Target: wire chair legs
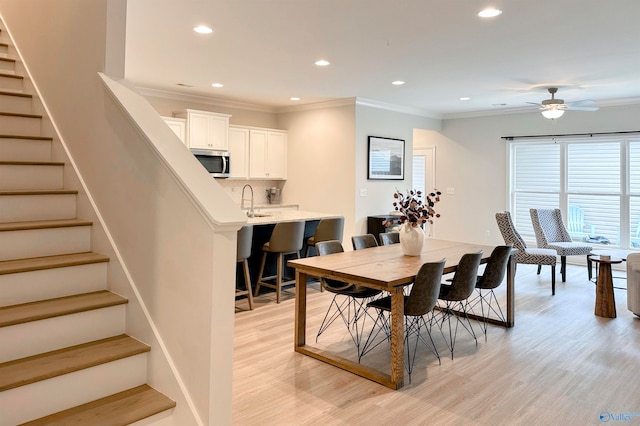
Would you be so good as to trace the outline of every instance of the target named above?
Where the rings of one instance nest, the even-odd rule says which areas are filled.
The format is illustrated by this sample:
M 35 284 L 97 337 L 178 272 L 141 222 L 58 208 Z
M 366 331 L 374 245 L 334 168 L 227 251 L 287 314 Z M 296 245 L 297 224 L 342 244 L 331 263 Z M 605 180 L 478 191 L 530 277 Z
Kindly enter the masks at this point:
M 445 305 L 438 308 L 440 312 L 440 317 L 439 319 L 441 330 L 451 354 L 451 358 L 453 359 L 454 350 L 459 324 L 474 338 L 477 347 L 477 338 L 467 314 L 467 300 L 464 301 L 446 301 Z M 448 339 L 443 330 L 445 321 L 448 323 L 449 334 Z M 451 319 L 453 316 L 455 319 L 455 326 L 452 326 Z
M 405 365 L 409 378 L 409 383 L 411 383 L 411 377 L 419 343 L 420 342 L 430 350 L 437 358 L 441 365 L 441 359 L 431 335 L 431 329 L 435 322 L 433 313 L 428 315 L 428 323 L 424 316 L 405 317 L 405 328 L 404 343 L 407 359 Z M 391 335 L 390 320 L 388 312 L 380 310 L 374 324 L 367 338 L 359 355 L 359 362 L 362 357 L 381 344 L 385 342 L 390 342 Z M 424 336 L 423 330 L 426 330 L 427 336 Z M 411 341 L 409 340 L 415 335 L 415 340 Z
M 469 301 L 469 307 L 471 312 L 473 312 L 477 305 L 480 304 L 481 314 L 484 319 L 481 324 L 482 329 L 485 337 L 485 342 L 487 339 L 487 333 L 488 323 L 487 318 L 489 318 L 492 313 L 501 321 L 506 322 L 506 318 L 501 309 L 500 305 L 493 289 L 481 289 L 477 288 L 476 291 L 477 296 L 473 300 Z
M 366 306 L 372 298 L 358 298 L 335 294 L 316 335 L 316 343 L 322 333 L 324 333 L 331 324 L 336 320 L 340 318 L 346 327 L 358 351 L 358 357 L 360 360 L 360 346 L 362 342 L 362 332 L 368 317 L 374 320 L 367 311 Z

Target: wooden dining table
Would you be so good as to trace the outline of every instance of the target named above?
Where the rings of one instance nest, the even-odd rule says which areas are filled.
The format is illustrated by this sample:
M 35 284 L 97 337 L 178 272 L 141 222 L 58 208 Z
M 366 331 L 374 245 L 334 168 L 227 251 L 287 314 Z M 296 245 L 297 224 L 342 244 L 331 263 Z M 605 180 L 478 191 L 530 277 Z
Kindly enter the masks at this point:
M 466 253 L 483 252 L 481 263 L 487 262 L 494 247 L 469 243 L 432 239 L 427 239 L 420 256 L 407 256 L 402 253 L 400 244 L 376 247 L 321 256 L 292 260 L 287 264 L 296 270 L 296 287 L 294 345 L 294 351 L 317 359 L 394 389 L 402 389 L 404 378 L 404 299 L 403 288 L 412 283 L 422 264 L 446 259 L 444 273 L 454 273 L 462 256 Z M 391 319 L 390 372 L 381 371 L 341 356 L 333 352 L 308 344 L 306 340 L 307 318 L 307 276 L 330 278 L 390 292 L 391 298 Z M 506 291 L 506 322 L 488 317 L 488 322 L 506 327 L 513 327 L 515 314 L 514 289 L 515 262 L 512 255 L 507 268 Z M 483 319 L 474 315 L 468 315 L 473 319 Z

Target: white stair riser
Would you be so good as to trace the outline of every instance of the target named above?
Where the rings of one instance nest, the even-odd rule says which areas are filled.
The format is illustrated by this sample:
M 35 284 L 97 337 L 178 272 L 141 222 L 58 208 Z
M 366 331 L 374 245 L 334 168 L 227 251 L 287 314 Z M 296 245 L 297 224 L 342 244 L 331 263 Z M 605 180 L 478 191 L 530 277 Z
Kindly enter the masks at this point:
M 9 274 L 0 275 L 0 306 L 7 306 L 72 295 L 92 292 L 106 289 L 107 262 L 97 263 Z
M 14 116 L 8 116 L 0 115 L 0 128 L 3 134 L 26 136 L 39 136 L 41 128 L 41 119 L 37 118 Z M 4 88 L 1 85 L 0 88 Z
M 0 111 L 18 113 L 32 113 L 32 102 L 31 98 L 25 97 L 12 96 L 4 95 L 0 95 Z M 2 63 L 0 60 L 0 66 Z
M 38 257 L 74 253 L 86 252 L 90 251 L 90 226 L 76 226 L 72 227 L 37 229 L 9 231 L 0 232 L 0 261 L 5 260 L 11 260 L 34 257 Z
M 72 314 L 0 328 L 0 339 L 3 343 L 0 347 L 0 363 L 30 356 L 96 340 L 123 334 L 125 330 L 125 304 L 73 314 Z
M 12 61 L 0 60 L 0 70 L 1 72 L 10 73 L 15 73 L 16 65 L 15 61 Z
M 3 161 L 50 161 L 51 157 L 51 141 L 45 140 L 32 140 L 24 139 L 2 138 L 0 141 L 0 158 Z
M 145 353 L 50 379 L 8 390 L 0 394 L 0 425 L 14 425 L 35 419 L 141 385 L 146 382 L 146 374 L 147 354 Z
M 40 195 L 0 195 L 0 222 L 16 222 L 46 220 L 67 219 L 73 219 L 76 215 L 76 202 L 77 196 L 74 194 L 42 194 Z
M 0 88 L 4 90 L 23 90 L 23 79 L 19 78 L 5 77 L 7 76 L 0 75 Z
M 52 189 L 63 189 L 63 165 L 16 165 L 0 164 L 0 190 L 34 190 L 39 189 L 43 190 Z

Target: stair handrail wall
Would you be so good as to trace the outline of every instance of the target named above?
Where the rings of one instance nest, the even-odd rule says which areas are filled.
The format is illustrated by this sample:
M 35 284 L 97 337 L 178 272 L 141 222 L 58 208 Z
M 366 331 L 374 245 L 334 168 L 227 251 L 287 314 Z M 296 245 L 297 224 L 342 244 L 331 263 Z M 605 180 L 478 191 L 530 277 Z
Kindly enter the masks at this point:
M 79 190 L 78 215 L 98 223 L 92 232 L 92 249 L 112 257 L 108 273 L 108 289 L 129 298 L 126 332 L 152 346 L 148 371 L 148 382 L 176 400 L 178 404 L 173 415 L 174 424 L 231 424 L 231 383 L 234 303 L 235 255 L 236 232 L 246 220 L 237 206 L 206 173 L 148 103 L 131 89 L 101 73 L 104 69 L 107 0 L 84 2 L 66 1 L 0 0 L 0 14 L 34 94 L 35 109 L 43 109 L 44 125 L 54 138 L 54 154 L 70 165 L 65 170 L 65 185 Z

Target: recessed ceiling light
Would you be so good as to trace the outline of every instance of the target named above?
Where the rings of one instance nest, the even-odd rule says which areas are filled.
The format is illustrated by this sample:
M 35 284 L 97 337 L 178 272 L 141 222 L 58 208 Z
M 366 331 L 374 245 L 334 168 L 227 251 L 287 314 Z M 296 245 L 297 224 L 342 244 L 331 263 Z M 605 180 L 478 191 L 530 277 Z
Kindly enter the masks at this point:
M 293 101 L 298 101 L 301 99 L 298 97 L 291 97 L 290 100 Z
M 322 59 L 321 60 L 317 60 L 315 63 L 315 65 L 320 66 L 327 66 L 331 63 L 329 61 Z
M 396 86 L 403 85 L 405 84 L 405 82 L 401 80 L 397 80 L 390 83 L 393 85 L 398 85 Z
M 470 100 L 470 97 L 460 97 L 459 100 L 462 101 L 466 101 Z
M 498 9 L 490 8 L 488 8 L 484 10 L 478 13 L 478 17 L 489 18 L 498 16 L 502 14 L 502 11 Z
M 213 86 L 211 87 L 220 88 L 224 86 L 222 83 L 217 83 L 218 82 L 210 84 Z
M 213 31 L 214 30 L 209 27 L 204 25 L 200 25 L 193 28 L 194 31 L 201 34 L 209 34 L 213 32 Z

